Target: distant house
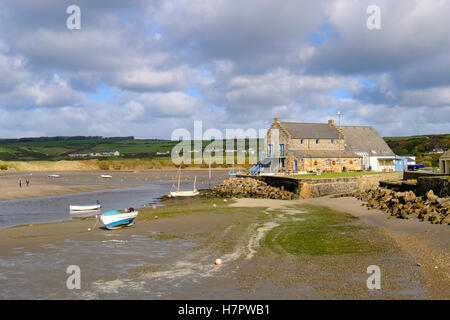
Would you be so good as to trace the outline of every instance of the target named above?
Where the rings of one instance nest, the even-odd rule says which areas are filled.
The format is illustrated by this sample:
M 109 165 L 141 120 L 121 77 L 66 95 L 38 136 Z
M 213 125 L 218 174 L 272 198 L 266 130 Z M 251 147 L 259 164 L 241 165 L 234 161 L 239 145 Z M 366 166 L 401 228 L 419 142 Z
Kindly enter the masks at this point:
M 117 151 L 110 151 L 98 153 L 73 153 L 69 154 L 69 157 L 97 157 L 116 156 L 120 156 L 120 152 L 116 150 Z
M 274 172 L 278 170 L 312 172 L 319 170 L 323 172 L 334 172 L 368 170 L 377 171 L 395 171 L 395 155 L 386 143 L 379 135 L 373 127 L 336 126 L 333 120 L 329 120 L 328 123 L 313 123 L 281 122 L 277 116 L 266 135 L 266 153 L 271 162 L 271 168 Z M 274 139 L 277 134 L 279 143 L 274 144 Z
M 439 163 L 440 171 L 441 173 L 450 174 L 450 150 L 449 148 L 439 159 Z
M 443 153 L 444 151 L 443 149 L 439 148 L 435 148 L 430 152 L 428 153 L 431 154 L 436 154 Z

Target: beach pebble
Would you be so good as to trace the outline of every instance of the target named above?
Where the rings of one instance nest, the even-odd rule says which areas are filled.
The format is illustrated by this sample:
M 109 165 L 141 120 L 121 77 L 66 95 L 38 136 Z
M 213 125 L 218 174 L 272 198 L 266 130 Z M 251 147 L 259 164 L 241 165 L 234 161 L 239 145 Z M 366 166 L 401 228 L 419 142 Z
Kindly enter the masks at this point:
M 219 258 L 215 260 L 215 264 L 219 266 L 222 264 L 222 260 Z
M 153 217 L 156 219 L 158 219 L 158 216 Z
M 227 199 L 224 199 L 224 202 L 227 202 Z
M 88 228 L 89 233 L 91 230 L 91 228 Z

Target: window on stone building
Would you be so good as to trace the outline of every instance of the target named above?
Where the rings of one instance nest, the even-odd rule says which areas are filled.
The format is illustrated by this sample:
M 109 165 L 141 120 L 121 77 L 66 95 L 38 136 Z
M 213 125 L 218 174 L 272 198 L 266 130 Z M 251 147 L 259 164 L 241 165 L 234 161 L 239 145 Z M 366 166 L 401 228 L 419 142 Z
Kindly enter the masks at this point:
M 316 144 L 319 144 L 319 139 L 316 139 Z
M 326 161 L 326 165 L 330 165 L 331 163 L 331 159 L 327 159 Z
M 301 139 L 300 142 L 303 146 L 304 143 L 304 139 Z
M 335 140 L 333 139 L 331 139 L 331 144 L 335 144 Z

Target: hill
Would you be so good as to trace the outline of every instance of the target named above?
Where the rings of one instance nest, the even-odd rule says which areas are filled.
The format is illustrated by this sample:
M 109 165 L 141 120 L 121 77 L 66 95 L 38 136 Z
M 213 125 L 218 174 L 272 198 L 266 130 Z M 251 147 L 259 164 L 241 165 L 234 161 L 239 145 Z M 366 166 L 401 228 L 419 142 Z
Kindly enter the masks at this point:
M 400 137 L 385 137 L 384 139 L 396 155 L 411 155 L 416 156 L 416 163 L 421 164 L 425 164 L 429 167 L 437 167 L 439 164 L 438 160 L 441 155 L 441 150 L 445 151 L 450 149 L 450 134 L 436 134 L 432 135 L 424 135 Z
M 395 153 L 399 155 L 414 155 L 419 156 L 424 154 L 431 153 L 436 149 L 446 150 L 450 149 L 450 134 L 435 134 L 433 135 L 420 135 L 416 136 L 396 137 L 385 137 L 384 139 L 386 142 Z

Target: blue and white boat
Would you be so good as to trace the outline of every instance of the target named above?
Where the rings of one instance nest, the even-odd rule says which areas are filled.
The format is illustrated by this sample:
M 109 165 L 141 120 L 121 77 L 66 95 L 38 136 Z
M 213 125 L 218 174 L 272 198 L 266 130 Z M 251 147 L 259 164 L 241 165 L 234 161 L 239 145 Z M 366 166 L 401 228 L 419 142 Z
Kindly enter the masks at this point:
M 124 211 L 126 212 L 115 211 L 111 211 L 104 213 L 100 216 L 100 219 L 104 225 L 106 229 L 110 230 L 118 228 L 124 226 L 130 226 L 134 224 L 134 219 L 138 216 L 138 211 L 135 211 L 132 207 Z

